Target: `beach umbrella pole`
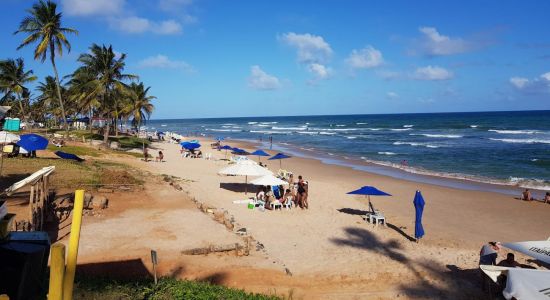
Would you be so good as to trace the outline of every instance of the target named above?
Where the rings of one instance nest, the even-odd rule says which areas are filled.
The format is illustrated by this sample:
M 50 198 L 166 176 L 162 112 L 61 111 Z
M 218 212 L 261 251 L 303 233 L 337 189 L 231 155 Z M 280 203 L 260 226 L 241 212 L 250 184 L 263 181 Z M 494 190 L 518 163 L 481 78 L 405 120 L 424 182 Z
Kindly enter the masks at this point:
M 247 193 L 247 176 L 245 176 L 245 196 Z

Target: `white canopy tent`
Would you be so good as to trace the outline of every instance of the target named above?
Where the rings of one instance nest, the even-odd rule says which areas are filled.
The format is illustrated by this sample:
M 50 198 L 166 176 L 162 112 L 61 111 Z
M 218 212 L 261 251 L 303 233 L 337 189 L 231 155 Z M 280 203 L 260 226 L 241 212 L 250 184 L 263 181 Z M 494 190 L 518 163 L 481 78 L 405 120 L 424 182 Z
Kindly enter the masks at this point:
M 251 181 L 251 183 L 255 185 L 272 186 L 274 186 L 285 185 L 289 183 L 278 178 L 271 174 L 269 174 L 258 178 Z

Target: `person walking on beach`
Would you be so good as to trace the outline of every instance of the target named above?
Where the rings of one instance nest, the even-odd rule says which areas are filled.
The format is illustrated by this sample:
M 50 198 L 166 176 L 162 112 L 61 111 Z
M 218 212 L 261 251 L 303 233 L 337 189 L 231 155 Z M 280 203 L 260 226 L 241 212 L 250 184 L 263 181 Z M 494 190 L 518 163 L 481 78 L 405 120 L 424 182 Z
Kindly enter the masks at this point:
M 300 174 L 298 177 L 298 181 L 297 200 L 298 204 L 302 209 L 306 208 L 307 210 L 308 206 L 307 197 L 308 197 L 307 192 L 307 184 L 303 179 L 303 178 Z

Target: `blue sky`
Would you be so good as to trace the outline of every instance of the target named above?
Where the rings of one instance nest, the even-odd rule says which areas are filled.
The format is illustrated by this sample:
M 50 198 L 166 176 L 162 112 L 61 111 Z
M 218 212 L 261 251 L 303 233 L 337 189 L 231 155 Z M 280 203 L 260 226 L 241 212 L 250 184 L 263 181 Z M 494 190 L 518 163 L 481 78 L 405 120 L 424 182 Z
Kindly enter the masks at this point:
M 64 15 L 64 25 L 80 30 L 79 36 L 71 36 L 72 51 L 59 59 L 60 74 L 67 75 L 77 67 L 76 58 L 93 43 L 112 45 L 116 51 L 127 54 L 127 72 L 138 75 L 156 97 L 154 119 L 167 118 L 382 113 L 550 109 L 550 19 L 547 14 L 550 9 L 550 1 L 378 1 L 229 1 L 193 0 L 57 0 Z M 0 21 L 0 59 L 22 57 L 40 78 L 52 74 L 51 65 L 32 60 L 32 49 L 15 50 L 24 36 L 12 34 L 32 3 L 28 0 L 2 0 L 4 11 L 8 11 Z

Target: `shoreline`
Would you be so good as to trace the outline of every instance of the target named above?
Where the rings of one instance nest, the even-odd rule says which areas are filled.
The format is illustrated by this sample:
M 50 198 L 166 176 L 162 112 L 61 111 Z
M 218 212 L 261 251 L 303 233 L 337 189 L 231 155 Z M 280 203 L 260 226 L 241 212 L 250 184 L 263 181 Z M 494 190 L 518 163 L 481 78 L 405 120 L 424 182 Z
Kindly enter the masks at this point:
M 344 156 L 338 157 L 333 157 L 320 155 L 316 157 L 307 154 L 307 150 L 301 149 L 295 145 L 287 143 L 273 143 L 273 151 L 278 151 L 306 159 L 317 160 L 326 165 L 333 165 L 350 168 L 358 171 L 390 177 L 395 179 L 444 187 L 463 190 L 487 192 L 497 193 L 509 196 L 520 197 L 523 190 L 527 188 L 531 190 L 533 196 L 539 201 L 544 198 L 544 195 L 548 190 L 535 187 L 524 187 L 517 185 L 508 185 L 504 183 L 483 181 L 472 178 L 464 178 L 443 174 L 431 174 L 429 170 L 417 172 L 417 169 L 411 168 L 407 169 L 401 168 L 375 161 L 350 158 Z M 243 143 L 250 148 L 261 146 L 264 150 L 269 148 L 269 143 L 265 141 L 257 141 L 246 139 L 227 139 L 226 141 L 234 141 L 238 143 Z M 209 140 L 214 141 L 209 136 Z

